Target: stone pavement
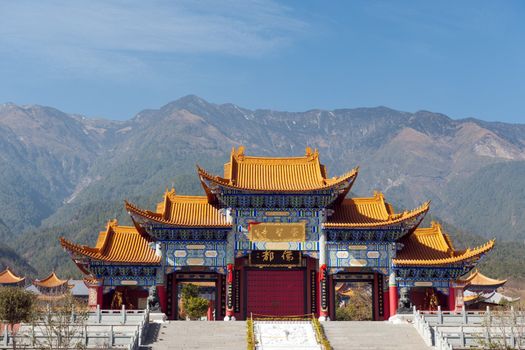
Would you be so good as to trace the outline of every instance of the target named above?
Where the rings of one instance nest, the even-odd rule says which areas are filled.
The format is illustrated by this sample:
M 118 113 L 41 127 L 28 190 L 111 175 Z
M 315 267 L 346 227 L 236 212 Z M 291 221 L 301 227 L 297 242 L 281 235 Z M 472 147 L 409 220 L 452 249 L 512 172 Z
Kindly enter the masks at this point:
M 317 343 L 315 332 L 310 321 L 254 321 L 254 331 L 258 350 L 321 350 L 321 346 Z
M 191 321 L 172 321 L 160 324 L 151 324 L 149 338 L 146 346 L 141 348 L 145 350 L 192 350 L 201 349 L 232 350 L 246 350 L 246 336 L 247 330 L 246 325 L 246 321 L 228 322 L 219 321 L 215 322 Z
M 338 321 L 336 322 L 322 322 L 325 333 L 334 350 L 350 350 L 354 349 L 365 350 L 430 350 L 431 348 L 427 346 L 415 328 L 410 324 L 393 324 L 388 322 L 372 321 Z

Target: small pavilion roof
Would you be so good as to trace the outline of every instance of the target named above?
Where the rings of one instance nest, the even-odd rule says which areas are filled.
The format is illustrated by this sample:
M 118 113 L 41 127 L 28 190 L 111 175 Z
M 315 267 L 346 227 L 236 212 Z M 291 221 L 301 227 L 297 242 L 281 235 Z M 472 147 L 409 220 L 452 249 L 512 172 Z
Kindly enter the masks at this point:
M 373 197 L 365 198 L 352 198 L 344 199 L 341 204 L 334 208 L 334 214 L 330 216 L 324 226 L 326 228 L 333 228 L 378 227 L 396 224 L 418 216 L 424 215 L 429 209 L 430 202 L 425 203 L 419 207 L 411 211 L 405 211 L 401 213 L 395 213 L 391 205 L 385 202 L 383 193 L 375 192 Z
M 127 209 L 130 213 L 138 215 L 146 219 L 175 226 L 188 227 L 217 227 L 230 228 L 231 224 L 227 220 L 225 216 L 217 206 L 209 203 L 207 196 L 189 196 L 177 195 L 174 189 L 165 192 L 163 201 L 158 203 L 156 212 L 141 209 L 128 202 L 125 203 Z
M 98 239 L 95 247 L 75 244 L 69 241 L 64 238 L 60 238 L 61 245 L 66 249 L 72 253 L 84 256 L 90 259 L 115 263 L 124 263 L 159 264 L 160 258 L 155 254 L 155 250 L 151 248 L 146 240 L 139 233 L 135 227 L 123 226 L 119 226 L 117 220 L 109 221 L 106 230 L 99 233 Z
M 472 260 L 478 260 L 481 255 L 489 251 L 494 247 L 495 241 L 491 240 L 480 246 L 475 248 L 469 248 L 465 250 L 455 250 L 448 235 L 443 232 L 440 224 L 436 222 L 432 222 L 431 227 L 425 228 L 418 228 L 410 235 L 403 237 L 400 241 L 404 246 L 393 261 L 394 265 L 399 266 L 434 266 L 454 264 Z
M 64 280 L 59 278 L 54 271 L 46 277 L 42 279 L 37 279 L 32 282 L 36 286 L 46 288 L 53 288 L 62 286 L 68 283 L 68 279 Z
M 12 270 L 8 267 L 4 270 L 4 271 L 0 272 L 0 285 L 14 284 L 18 284 L 24 281 L 26 277 L 21 277 L 14 274 Z
M 326 167 L 320 163 L 318 150 L 313 151 L 308 147 L 304 156 L 292 157 L 265 157 L 245 156 L 243 146 L 236 149 L 232 149 L 230 161 L 224 165 L 224 177 L 214 176 L 198 166 L 198 172 L 201 179 L 205 179 L 224 187 L 257 192 L 300 192 L 327 189 L 347 181 L 351 181 L 357 176 L 358 168 L 354 169 L 340 177 L 327 178 Z M 210 189 L 204 184 L 205 190 L 209 193 Z
M 465 283 L 467 287 L 489 288 L 494 290 L 504 285 L 508 281 L 506 280 L 493 279 L 484 275 L 476 269 L 470 274 L 470 275 L 463 279 L 458 280 L 458 282 Z

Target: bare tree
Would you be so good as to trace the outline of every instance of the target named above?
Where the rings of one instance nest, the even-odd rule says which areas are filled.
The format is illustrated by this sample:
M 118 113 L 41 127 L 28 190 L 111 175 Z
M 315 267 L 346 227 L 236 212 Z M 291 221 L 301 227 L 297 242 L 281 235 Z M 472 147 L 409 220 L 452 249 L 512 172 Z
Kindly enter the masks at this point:
M 42 349 L 86 349 L 84 333 L 86 330 L 86 326 L 88 314 L 86 305 L 78 301 L 70 294 L 65 295 L 43 303 L 39 309 L 38 316 L 32 324 L 32 342 L 34 347 Z
M 478 342 L 482 347 L 490 349 L 525 349 L 525 312 L 521 307 L 515 308 L 511 306 L 506 306 L 502 309 L 494 311 L 487 310 L 483 324 L 484 335 L 479 338 Z

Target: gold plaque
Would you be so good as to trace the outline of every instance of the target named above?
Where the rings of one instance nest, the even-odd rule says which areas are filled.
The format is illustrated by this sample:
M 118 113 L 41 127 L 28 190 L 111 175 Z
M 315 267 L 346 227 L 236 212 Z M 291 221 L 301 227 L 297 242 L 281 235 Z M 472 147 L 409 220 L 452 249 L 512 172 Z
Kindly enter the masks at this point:
M 249 227 L 249 238 L 251 241 L 270 242 L 304 242 L 306 238 L 306 222 L 297 222 L 295 223 L 252 223 Z
M 280 216 L 290 216 L 290 212 L 286 211 L 269 211 L 265 212 L 265 215 L 269 217 Z

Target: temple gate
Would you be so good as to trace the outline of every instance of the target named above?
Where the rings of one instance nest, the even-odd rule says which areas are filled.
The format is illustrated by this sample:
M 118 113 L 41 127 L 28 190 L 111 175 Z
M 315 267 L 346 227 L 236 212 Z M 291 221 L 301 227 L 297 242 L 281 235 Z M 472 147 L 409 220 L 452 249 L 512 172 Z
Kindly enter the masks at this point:
M 454 281 L 472 269 L 480 258 L 494 246 L 493 240 L 478 248 L 459 251 L 454 249 L 449 238 L 436 222 L 426 229 L 418 227 L 429 209 L 428 202 L 413 210 L 397 213 L 378 191 L 367 198 L 347 198 L 348 194 L 357 176 L 357 168 L 339 177 L 328 178 L 326 167 L 320 163 L 318 151 L 307 148 L 304 156 L 283 158 L 246 156 L 242 147 L 232 151 L 222 177 L 197 169 L 206 196 L 185 196 L 177 194 L 174 189 L 167 191 L 155 211 L 142 209 L 130 203 L 125 204 L 134 224 L 133 228 L 121 226 L 115 221 L 109 222 L 106 231 L 100 232 L 96 247 L 80 246 L 61 238 L 61 242 L 90 281 L 94 302 L 107 304 L 110 294 L 126 290 L 134 307 L 140 307 L 148 294 L 159 296 L 161 309 L 172 319 L 198 318 L 212 320 L 244 319 L 252 313 L 269 315 L 316 314 L 321 320 L 338 319 L 359 319 L 384 320 L 415 305 L 419 308 L 431 309 L 437 305 L 455 308 Z

